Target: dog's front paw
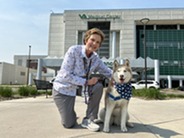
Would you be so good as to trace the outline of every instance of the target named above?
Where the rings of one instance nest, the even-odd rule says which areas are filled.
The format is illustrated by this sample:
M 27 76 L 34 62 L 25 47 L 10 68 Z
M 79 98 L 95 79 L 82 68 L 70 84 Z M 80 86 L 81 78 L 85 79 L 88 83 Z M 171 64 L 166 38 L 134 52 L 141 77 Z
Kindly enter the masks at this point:
M 126 127 L 127 126 L 123 126 L 122 128 L 121 126 L 121 131 L 123 132 L 127 132 L 128 131 Z
M 109 128 L 105 128 L 104 126 L 103 131 L 103 132 L 108 133 L 110 132 L 110 129 Z

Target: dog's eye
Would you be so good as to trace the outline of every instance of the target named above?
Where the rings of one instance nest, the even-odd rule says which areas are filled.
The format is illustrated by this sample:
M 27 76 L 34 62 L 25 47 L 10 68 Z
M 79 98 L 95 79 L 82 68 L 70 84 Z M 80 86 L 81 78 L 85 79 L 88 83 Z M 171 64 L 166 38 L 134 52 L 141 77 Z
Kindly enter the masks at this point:
M 127 72 L 125 69 L 124 72 Z

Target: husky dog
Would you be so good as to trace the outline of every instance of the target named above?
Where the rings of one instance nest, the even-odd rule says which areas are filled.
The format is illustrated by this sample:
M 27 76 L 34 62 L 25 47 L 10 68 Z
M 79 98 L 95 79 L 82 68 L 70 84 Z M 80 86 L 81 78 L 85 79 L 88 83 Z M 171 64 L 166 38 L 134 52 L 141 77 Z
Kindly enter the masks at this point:
M 131 68 L 129 64 L 129 60 L 127 59 L 126 59 L 124 64 L 120 65 L 115 59 L 113 66 L 113 74 L 111 79 L 109 82 L 108 87 L 105 94 L 105 108 L 103 108 L 100 112 L 100 116 L 99 114 L 100 120 L 104 122 L 104 126 L 103 131 L 105 132 L 109 132 L 110 130 L 110 125 L 117 125 L 121 127 L 121 131 L 125 132 L 128 130 L 127 129 L 126 125 L 130 127 L 133 127 L 133 124 L 128 122 L 129 117 L 128 112 L 128 104 L 130 99 L 132 95 L 132 85 L 131 87 L 132 72 Z

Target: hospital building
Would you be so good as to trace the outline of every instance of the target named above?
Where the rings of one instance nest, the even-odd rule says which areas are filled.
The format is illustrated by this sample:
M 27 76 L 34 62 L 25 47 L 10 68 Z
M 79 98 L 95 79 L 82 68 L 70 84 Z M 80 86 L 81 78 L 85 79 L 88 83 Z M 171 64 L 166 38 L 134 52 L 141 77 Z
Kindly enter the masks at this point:
M 182 86 L 184 83 L 184 8 L 155 8 L 151 9 L 128 9 L 86 10 L 64 10 L 63 13 L 56 13 L 52 12 L 50 15 L 48 41 L 48 54 L 46 58 L 38 59 L 38 65 L 36 78 L 40 79 L 42 75 L 42 67 L 48 67 L 54 69 L 56 73 L 59 69 L 66 52 L 70 46 L 83 43 L 83 35 L 88 29 L 96 27 L 102 30 L 105 35 L 105 39 L 100 48 L 97 52 L 102 59 L 107 64 L 118 58 L 121 60 L 128 58 L 134 71 L 144 78 L 145 64 L 145 56 L 146 54 L 147 74 L 148 79 L 154 79 L 160 82 L 161 85 L 169 87 L 168 88 Z
M 98 52 L 101 58 L 114 59 L 118 57 L 123 59 L 128 58 L 129 60 L 144 59 L 144 40 L 146 43 L 146 54 L 148 58 L 147 63 L 151 60 L 158 60 L 157 66 L 153 66 L 152 70 L 147 71 L 148 78 L 154 79 L 154 70 L 159 70 L 159 76 L 158 74 L 159 81 L 163 81 L 167 83 L 171 82 L 174 87 L 183 85 L 184 75 L 184 8 L 178 8 L 160 9 L 154 8 L 156 9 L 126 9 L 104 10 L 66 10 L 62 13 L 51 13 L 50 16 L 49 37 L 48 52 L 48 57 L 53 58 L 51 57 L 63 58 L 65 53 L 70 46 L 78 44 L 82 44 L 83 34 L 89 29 L 95 27 L 100 29 L 104 32 L 105 36 L 105 40 L 102 45 Z M 144 72 L 144 64 L 140 66 L 140 72 Z M 146 23 L 142 22 L 143 19 L 147 19 Z

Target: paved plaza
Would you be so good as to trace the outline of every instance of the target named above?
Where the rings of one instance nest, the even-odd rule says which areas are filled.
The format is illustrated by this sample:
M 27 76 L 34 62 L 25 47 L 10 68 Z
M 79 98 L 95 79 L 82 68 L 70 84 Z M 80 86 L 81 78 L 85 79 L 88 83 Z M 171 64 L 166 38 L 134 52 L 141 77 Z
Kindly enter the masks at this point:
M 111 127 L 111 133 L 105 133 L 102 131 L 103 127 L 103 124 L 100 124 L 101 128 L 100 132 L 91 132 L 87 129 L 81 128 L 80 124 L 85 114 L 86 106 L 82 97 L 77 97 L 76 102 L 76 108 L 77 116 L 79 117 L 78 122 L 79 125 L 72 129 L 64 129 L 60 123 L 60 117 L 56 107 L 53 101 L 52 97 L 46 98 L 43 96 L 39 96 L 41 97 L 2 101 L 0 103 L 0 138 L 92 138 L 96 137 L 107 138 L 184 138 L 184 99 L 162 100 L 145 100 L 137 98 L 132 98 L 129 105 L 130 121 L 134 123 L 135 127 L 133 128 L 129 128 L 128 132 L 124 133 L 120 131 L 120 127 L 114 126 Z M 101 103 L 101 109 L 103 106 L 103 99 Z

